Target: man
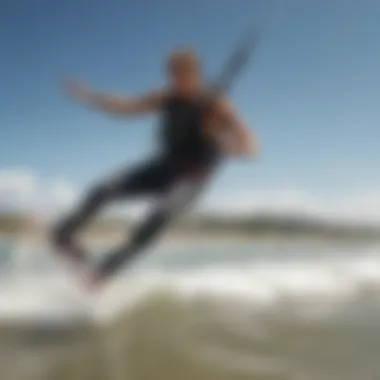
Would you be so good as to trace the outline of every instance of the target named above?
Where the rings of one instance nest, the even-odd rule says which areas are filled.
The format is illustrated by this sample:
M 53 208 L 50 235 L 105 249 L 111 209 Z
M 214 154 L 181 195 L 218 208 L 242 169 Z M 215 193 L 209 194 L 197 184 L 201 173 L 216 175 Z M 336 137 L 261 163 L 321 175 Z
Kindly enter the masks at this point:
M 167 62 L 167 72 L 170 82 L 166 89 L 137 99 L 128 99 L 96 93 L 76 82 L 69 82 L 67 88 L 70 95 L 83 103 L 114 115 L 129 117 L 157 112 L 161 115 L 161 139 L 162 151 L 146 162 L 111 179 L 94 186 L 83 203 L 74 214 L 60 223 L 54 230 L 53 237 L 54 244 L 67 257 L 83 264 L 87 262 L 85 253 L 74 240 L 73 236 L 100 208 L 110 201 L 124 197 L 133 196 L 155 195 L 159 198 L 157 205 L 150 216 L 137 230 L 130 241 L 106 255 L 91 275 L 90 282 L 98 284 L 116 272 L 124 263 L 133 257 L 150 243 L 163 228 L 190 205 L 204 187 L 222 157 L 226 155 L 241 156 L 254 156 L 258 151 L 252 134 L 242 122 L 230 103 L 225 97 L 205 85 L 198 56 L 193 51 L 181 50 L 171 54 Z

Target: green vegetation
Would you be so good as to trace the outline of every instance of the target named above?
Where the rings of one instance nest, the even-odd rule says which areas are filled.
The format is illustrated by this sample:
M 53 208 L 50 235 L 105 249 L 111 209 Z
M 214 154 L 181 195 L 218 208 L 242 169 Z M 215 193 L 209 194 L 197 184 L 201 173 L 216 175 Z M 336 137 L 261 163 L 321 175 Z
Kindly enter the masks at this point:
M 22 214 L 14 213 L 2 213 L 0 216 L 0 233 L 6 234 L 10 234 L 20 232 L 24 232 L 28 230 L 32 226 L 32 222 L 30 218 Z
M 270 234 L 276 235 L 295 236 L 305 235 L 310 237 L 317 236 L 333 237 L 376 238 L 380 238 L 380 227 L 340 223 L 303 216 L 293 215 L 288 215 L 284 216 L 263 214 L 257 214 L 250 217 L 240 218 L 218 218 L 207 216 L 197 219 L 184 221 L 181 227 L 185 229 L 214 232 L 236 232 L 255 235 Z
M 253 237 L 267 235 L 273 236 L 296 237 L 302 237 L 351 238 L 380 239 L 380 227 L 329 222 L 324 220 L 319 220 L 315 218 L 293 215 L 283 216 L 263 214 L 256 214 L 251 217 L 237 218 L 219 218 L 206 215 L 189 217 L 185 219 L 173 227 L 173 232 L 198 234 L 213 233 L 235 233 Z M 5 234 L 15 234 L 33 231 L 33 224 L 31 219 L 27 215 L 4 213 L 0 215 L 0 233 Z M 105 218 L 96 221 L 89 226 L 88 231 L 92 233 L 106 234 L 118 231 L 128 230 L 134 223 L 127 219 Z

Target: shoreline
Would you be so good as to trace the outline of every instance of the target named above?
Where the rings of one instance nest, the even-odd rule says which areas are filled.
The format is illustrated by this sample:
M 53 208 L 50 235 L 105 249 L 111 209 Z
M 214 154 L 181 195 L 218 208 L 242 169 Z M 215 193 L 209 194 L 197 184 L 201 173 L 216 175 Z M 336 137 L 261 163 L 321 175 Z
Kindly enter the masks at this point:
M 234 231 L 208 231 L 204 232 L 198 231 L 188 231 L 172 230 L 165 233 L 157 239 L 158 244 L 167 243 L 185 243 L 193 244 L 198 242 L 204 244 L 208 243 L 213 244 L 218 243 L 222 244 L 226 243 L 239 244 L 262 244 L 268 243 L 283 244 L 290 243 L 294 244 L 331 245 L 339 243 L 349 243 L 353 244 L 368 243 L 380 243 L 380 237 L 352 236 L 342 236 L 326 235 L 315 233 L 297 233 L 259 232 L 253 233 Z M 131 236 L 133 230 L 130 228 L 122 231 L 98 231 L 90 230 L 86 231 L 81 235 L 80 240 L 84 243 L 103 242 L 107 242 L 111 241 L 116 244 L 123 241 Z M 35 231 L 20 231 L 11 233 L 7 233 L 0 231 L 0 239 L 14 239 L 28 243 L 36 243 L 46 241 L 46 233 L 34 230 Z

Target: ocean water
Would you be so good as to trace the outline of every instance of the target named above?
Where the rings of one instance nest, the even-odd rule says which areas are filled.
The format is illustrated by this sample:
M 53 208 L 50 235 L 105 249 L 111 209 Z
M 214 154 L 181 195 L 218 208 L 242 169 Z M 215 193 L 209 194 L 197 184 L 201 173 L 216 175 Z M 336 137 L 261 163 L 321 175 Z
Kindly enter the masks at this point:
M 79 285 L 78 278 L 55 261 L 47 248 L 3 240 L 0 244 L 1 278 L 0 295 L 0 373 L 8 380 L 179 380 L 246 380 L 250 379 L 329 380 L 380 380 L 380 255 L 378 246 L 371 244 L 322 244 L 295 241 L 255 243 L 163 243 L 134 263 L 128 272 L 122 274 L 98 294 L 87 294 Z

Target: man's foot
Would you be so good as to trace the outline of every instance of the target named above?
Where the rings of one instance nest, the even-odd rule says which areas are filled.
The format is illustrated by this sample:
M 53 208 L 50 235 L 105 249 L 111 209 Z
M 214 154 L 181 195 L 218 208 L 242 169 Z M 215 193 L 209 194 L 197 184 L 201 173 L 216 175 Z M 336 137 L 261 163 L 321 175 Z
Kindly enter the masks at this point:
M 87 273 L 83 276 L 84 284 L 86 289 L 91 292 L 95 292 L 100 290 L 104 284 L 106 280 L 106 276 L 102 275 L 100 272 L 95 269 L 92 269 L 91 271 Z
M 53 233 L 53 237 L 52 241 L 53 245 L 62 258 L 68 260 L 77 264 L 87 264 L 87 259 L 85 251 L 72 240 L 68 235 L 61 232 L 62 231 L 57 231 Z

